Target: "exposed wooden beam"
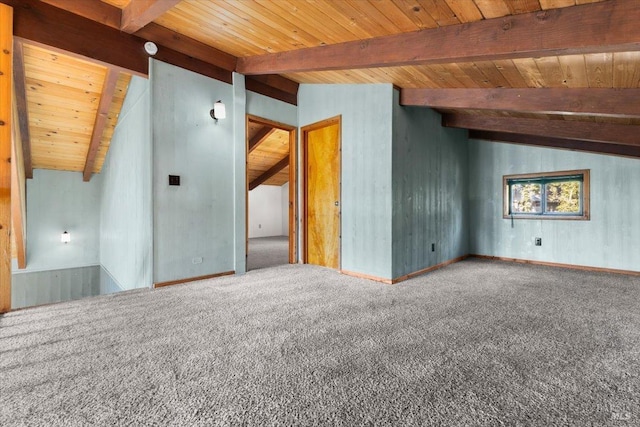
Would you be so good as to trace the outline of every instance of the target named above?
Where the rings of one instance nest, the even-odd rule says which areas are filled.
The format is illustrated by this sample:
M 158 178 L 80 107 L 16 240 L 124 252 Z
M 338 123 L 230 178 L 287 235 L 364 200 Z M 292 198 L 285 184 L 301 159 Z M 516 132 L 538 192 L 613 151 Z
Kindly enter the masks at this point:
M 133 33 L 144 27 L 178 4 L 182 0 L 135 0 L 126 5 L 122 10 L 120 29 L 128 33 Z
M 228 71 L 236 70 L 236 57 L 169 29 L 153 23 L 150 23 L 137 31 L 134 35 L 146 41 L 152 41 L 159 45 L 160 53 L 166 47 Z M 98 0 L 87 0 L 83 1 L 71 0 L 43 0 L 44 2 L 120 31 L 121 16 L 122 11 L 116 7 Z M 135 1 L 130 4 L 139 3 Z
M 276 129 L 268 126 L 264 126 L 258 130 L 254 136 L 249 140 L 248 149 L 248 153 L 251 153 L 257 146 L 268 138 Z
M 231 84 L 232 84 L 232 72 L 221 68 L 214 65 L 165 47 L 159 47 L 159 52 L 153 57 L 156 59 L 176 66 L 182 68 Z
M 511 89 L 474 89 L 402 89 L 400 93 L 400 104 L 407 106 L 425 106 L 444 109 L 484 109 L 547 114 L 575 114 L 608 117 L 640 117 L 640 89 L 582 88 L 541 88 Z
M 107 69 L 107 74 L 102 89 L 102 93 L 95 120 L 90 144 L 87 155 L 83 173 L 83 181 L 90 181 L 93 171 L 96 157 L 107 121 L 109 109 L 116 89 L 116 85 L 118 78 L 118 72 L 112 69 Z
M 16 97 L 14 97 L 13 108 L 13 119 L 12 138 L 11 184 L 12 188 L 11 197 L 11 210 L 12 236 L 15 242 L 16 249 L 17 265 L 20 270 L 26 268 L 26 181 L 24 154 L 22 143 L 23 140 L 20 134 L 21 130 L 18 123 L 19 119 L 19 115 L 17 109 Z
M 64 9 L 70 12 L 92 20 L 115 29 L 120 29 L 122 12 L 119 8 L 110 4 L 97 0 L 40 0 L 43 2 L 59 8 Z
M 119 67 L 133 74 L 146 76 L 148 72 L 148 57 L 143 50 L 144 40 L 51 5 L 37 0 L 0 0 L 14 8 L 14 35 L 19 38 L 94 60 L 105 65 Z
M 514 15 L 462 24 L 318 47 L 307 48 L 284 52 L 239 58 L 237 71 L 245 75 L 264 74 L 276 74 L 313 71 L 461 62 L 487 61 L 501 59 L 640 50 L 640 28 L 637 23 L 640 12 L 640 1 L 611 0 L 604 2 Z
M 23 51 L 22 44 L 19 40 L 14 40 L 13 71 L 14 89 L 14 93 L 18 117 L 18 124 L 21 141 L 22 157 L 24 160 L 24 169 L 26 178 L 33 178 L 30 137 L 29 122 L 26 93 L 26 83 L 23 56 Z
M 640 126 L 609 123 L 601 123 L 581 121 L 552 120 L 506 117 L 493 117 L 480 115 L 462 114 L 445 114 L 442 118 L 443 126 L 449 127 L 522 134 L 549 137 L 628 145 L 640 146 Z
M 278 163 L 250 182 L 249 187 L 250 191 L 263 183 L 289 165 L 289 154 L 287 156 L 278 162 Z
M 536 136 L 500 132 L 484 131 L 474 131 L 469 132 L 469 138 L 481 140 L 537 146 L 568 150 L 573 151 L 579 151 L 628 157 L 640 158 L 640 147 L 634 146 L 595 142 Z
M 0 96 L 0 313 L 5 313 L 11 309 L 11 239 L 10 235 L 11 229 L 11 149 L 12 127 L 12 62 L 13 40 L 13 8 L 0 3 L 0 92 L 3 96 Z
M 237 58 L 234 56 L 169 29 L 153 23 L 151 23 L 146 26 L 135 33 L 135 35 L 143 39 L 155 42 L 159 45 L 169 48 L 228 71 L 233 71 L 236 67 Z

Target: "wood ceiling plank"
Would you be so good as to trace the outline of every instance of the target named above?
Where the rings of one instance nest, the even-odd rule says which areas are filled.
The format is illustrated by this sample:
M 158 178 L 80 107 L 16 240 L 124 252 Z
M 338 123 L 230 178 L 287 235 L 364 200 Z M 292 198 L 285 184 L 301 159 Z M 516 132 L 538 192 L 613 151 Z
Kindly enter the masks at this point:
M 615 53 L 613 61 L 613 88 L 640 88 L 640 52 L 622 52 L 620 53 Z
M 561 120 L 546 120 L 542 122 L 538 119 L 521 118 L 489 117 L 463 114 L 443 115 L 443 126 L 479 130 L 493 131 L 580 140 L 636 146 L 640 148 L 640 127 L 607 123 L 579 122 L 572 122 Z
M 182 0 L 137 0 L 127 4 L 122 10 L 120 24 L 120 29 L 125 32 L 129 33 L 133 33 L 144 27 L 165 13 L 179 3 Z
M 575 0 L 539 0 L 542 9 L 544 10 L 557 8 L 573 6 L 576 5 Z
M 557 56 L 550 57 L 534 58 L 533 59 L 543 79 L 544 83 L 543 82 L 544 87 L 564 87 L 568 86 L 564 82 L 561 67 Z
M 248 187 L 250 192 L 252 190 L 276 174 L 289 165 L 289 156 L 287 155 L 270 169 L 251 181 Z
M 416 13 L 410 8 L 403 8 L 404 4 L 395 1 L 377 0 L 370 0 L 369 3 L 381 14 L 390 20 L 395 25 L 399 32 L 404 32 L 415 31 L 423 27 L 417 26 L 415 20 L 410 17 L 411 14 Z
M 442 109 L 485 109 L 540 114 L 567 114 L 587 116 L 616 117 L 640 117 L 640 89 L 609 89 L 563 88 L 510 89 L 401 89 L 400 105 L 421 106 Z
M 600 53 L 598 54 L 593 54 L 585 55 L 585 59 L 588 79 L 590 88 L 609 88 L 613 87 L 613 53 Z
M 478 21 L 484 18 L 481 12 L 473 1 L 465 0 L 446 0 L 446 2 L 449 7 L 455 14 L 459 21 L 462 23 Z
M 11 179 L 11 165 L 10 160 L 12 156 L 11 150 L 12 128 L 12 56 L 14 44 L 13 39 L 13 9 L 5 4 L 0 4 L 0 91 L 3 95 L 0 99 L 0 313 L 7 313 L 11 308 Z
M 274 132 L 275 132 L 275 128 L 267 126 L 263 126 L 260 130 L 258 130 L 254 136 L 249 140 L 248 149 L 248 153 L 250 153 L 256 149 L 260 144 L 267 140 L 268 137 Z
M 437 28 L 438 25 L 433 18 L 417 0 L 396 0 L 395 3 L 398 4 L 401 9 L 409 19 L 413 22 L 417 29 L 424 29 Z
M 362 20 L 366 20 L 372 25 L 379 25 L 387 34 L 392 34 L 400 32 L 415 31 L 416 29 L 412 21 L 405 16 L 392 2 L 381 0 L 369 0 L 365 1 L 353 0 L 346 0 L 354 9 L 361 10 L 360 15 Z
M 622 156 L 629 157 L 640 158 L 640 147 L 625 145 L 620 145 L 605 143 L 601 143 L 589 141 L 571 140 L 559 138 L 536 136 L 508 133 L 487 131 L 470 131 L 469 138 L 473 139 L 520 144 L 546 147 L 562 149 L 574 151 L 579 151 Z
M 539 0 L 510 0 L 506 3 L 509 8 L 512 14 L 521 14 L 539 11 L 541 7 Z
M 471 62 L 492 60 L 554 56 L 561 54 L 582 54 L 598 52 L 637 51 L 640 47 L 637 41 L 638 26 L 634 17 L 640 14 L 640 2 L 601 2 L 587 5 L 510 16 L 506 21 L 503 17 L 436 29 L 378 37 L 369 40 L 341 43 L 334 45 L 242 58 L 238 59 L 238 72 L 245 74 L 286 73 L 352 68 L 373 68 L 387 66 L 431 63 Z M 574 22 L 581 22 L 579 27 Z M 606 33 L 606 40 L 601 36 Z
M 502 74 L 505 79 L 509 83 L 508 87 L 515 88 L 524 88 L 528 87 L 527 83 L 513 61 L 508 59 L 506 60 L 497 60 L 492 62 L 495 64 L 497 70 Z
M 115 93 L 119 75 L 115 70 L 108 69 L 101 96 L 91 139 L 83 172 L 83 181 L 90 181 L 94 168 L 95 158 L 97 153 L 105 126 L 107 121 L 107 117 L 114 93 Z
M 471 78 L 474 83 L 473 87 L 477 87 L 490 88 L 495 87 L 488 78 L 482 71 L 478 66 L 477 63 L 466 63 L 464 64 L 459 64 L 466 74 Z M 456 87 L 455 85 L 451 87 Z
M 370 19 L 367 19 L 365 12 L 366 8 L 360 8 L 358 4 L 355 4 L 344 1 L 337 2 L 321 2 L 323 8 L 327 7 L 327 14 L 338 17 L 346 17 L 349 19 L 351 27 L 356 27 L 367 33 L 369 38 L 384 34 L 389 34 L 389 30 L 382 25 Z M 346 34 L 342 34 L 344 38 L 340 41 L 350 40 L 354 40 L 356 39 L 346 38 Z
M 567 55 L 558 57 L 559 64 L 560 64 L 563 81 L 567 87 L 574 88 L 585 88 L 589 87 L 586 65 L 584 55 Z
M 476 5 L 486 19 L 496 18 L 505 16 L 511 13 L 509 9 L 504 0 L 475 0 Z
M 13 63 L 14 96 L 16 104 L 16 111 L 18 115 L 17 121 L 17 125 L 19 129 L 18 133 L 20 137 L 20 151 L 23 161 L 23 165 L 25 177 L 29 179 L 33 178 L 33 173 L 29 126 L 29 115 L 27 103 L 26 85 L 25 76 L 23 46 L 21 42 L 14 40 Z
M 417 0 L 422 4 L 425 9 L 432 17 L 439 27 L 454 25 L 459 24 L 460 22 L 446 2 L 445 0 Z
M 242 35 L 243 40 L 252 40 L 252 44 L 258 47 L 264 52 L 270 52 L 297 49 L 305 45 L 308 41 L 306 31 L 303 32 L 302 36 L 297 32 L 287 31 L 291 26 L 279 16 L 266 8 L 258 10 L 261 6 L 257 3 L 251 2 L 230 2 L 217 5 L 221 10 L 216 12 L 221 13 L 224 18 L 224 22 L 227 27 L 232 26 L 238 34 Z M 262 34 L 259 39 L 255 37 L 255 34 Z
M 512 60 L 514 64 L 520 73 L 527 85 L 527 87 L 534 88 L 539 88 L 544 87 L 544 78 L 539 69 L 536 63 L 533 58 L 517 58 Z

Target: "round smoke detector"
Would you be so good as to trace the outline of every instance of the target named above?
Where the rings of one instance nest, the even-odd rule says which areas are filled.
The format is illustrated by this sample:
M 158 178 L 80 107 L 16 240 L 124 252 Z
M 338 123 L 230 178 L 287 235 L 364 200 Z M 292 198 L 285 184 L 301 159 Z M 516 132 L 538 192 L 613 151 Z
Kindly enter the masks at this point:
M 153 42 L 149 41 L 144 44 L 144 48 L 147 53 L 148 54 L 152 56 L 156 54 L 158 52 L 158 48 L 156 44 Z

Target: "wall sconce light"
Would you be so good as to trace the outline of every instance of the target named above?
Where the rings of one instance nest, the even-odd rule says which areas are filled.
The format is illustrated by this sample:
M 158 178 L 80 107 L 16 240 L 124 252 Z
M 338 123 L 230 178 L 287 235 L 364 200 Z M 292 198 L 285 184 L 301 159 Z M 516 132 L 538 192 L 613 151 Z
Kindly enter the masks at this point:
M 210 110 L 210 115 L 217 123 L 218 119 L 225 119 L 226 117 L 226 109 L 224 103 L 220 100 L 219 100 L 214 104 L 214 108 Z
M 61 236 L 61 242 L 66 244 L 70 242 L 70 234 L 66 231 L 64 231 Z

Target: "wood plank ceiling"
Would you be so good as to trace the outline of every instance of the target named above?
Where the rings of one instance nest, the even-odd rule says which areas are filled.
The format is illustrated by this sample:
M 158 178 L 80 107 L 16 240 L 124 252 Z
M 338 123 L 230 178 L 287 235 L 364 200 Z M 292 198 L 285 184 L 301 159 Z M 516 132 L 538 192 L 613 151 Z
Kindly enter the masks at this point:
M 99 65 L 39 47 L 26 44 L 22 48 L 23 57 L 32 164 L 33 168 L 83 172 L 86 164 L 108 68 Z M 121 72 L 117 78 L 115 91 L 109 102 L 106 124 L 99 136 L 99 145 L 91 173 L 99 173 L 104 162 L 131 76 Z
M 93 171 L 99 173 L 130 74 L 146 74 L 145 59 L 138 50 L 140 43 L 150 39 L 161 46 L 157 58 L 229 82 L 232 70 L 247 75 L 247 88 L 295 104 L 298 83 L 391 83 L 401 91 L 401 105 L 437 108 L 443 115 L 443 125 L 470 129 L 473 137 L 640 157 L 640 51 L 640 2 L 617 0 L 215 0 L 85 0 L 0 0 L 17 8 L 16 36 L 93 57 L 101 63 L 109 62 L 125 73 L 120 75 Z M 32 129 L 34 167 L 81 169 L 91 136 L 106 68 L 102 65 L 83 63 L 74 58 L 30 46 L 24 50 L 30 125 Z M 283 143 L 277 131 L 250 156 L 250 181 L 275 165 L 278 156 L 268 152 Z M 107 51 L 82 46 L 83 33 L 68 31 L 72 27 L 89 31 L 95 39 L 112 47 Z M 28 16 L 28 10 L 37 11 L 38 16 L 48 16 L 49 20 Z M 61 95 L 63 82 L 66 90 L 75 91 L 72 97 Z M 40 26 L 35 29 L 25 24 L 31 19 Z M 56 21 L 65 21 L 66 27 L 56 28 Z M 64 33 L 64 43 L 55 36 Z

